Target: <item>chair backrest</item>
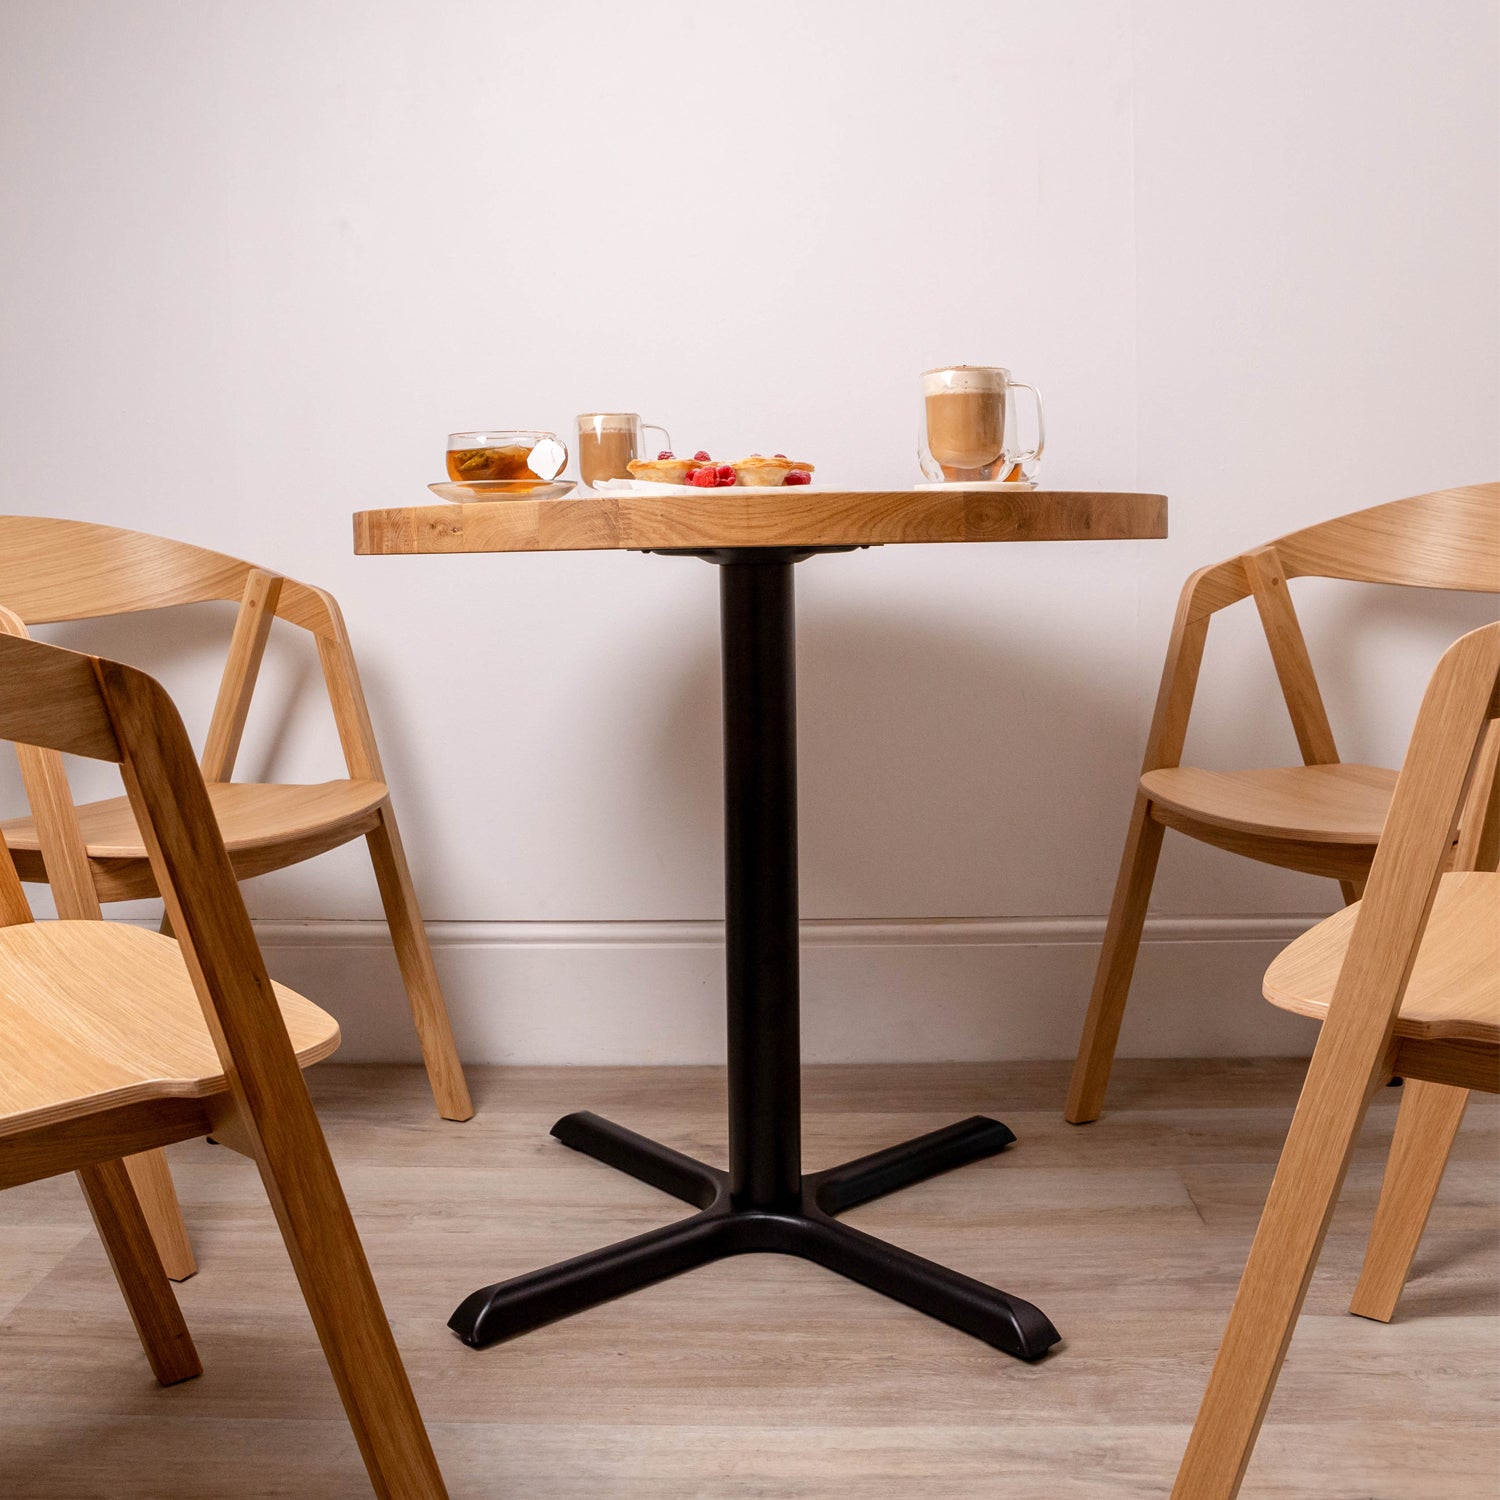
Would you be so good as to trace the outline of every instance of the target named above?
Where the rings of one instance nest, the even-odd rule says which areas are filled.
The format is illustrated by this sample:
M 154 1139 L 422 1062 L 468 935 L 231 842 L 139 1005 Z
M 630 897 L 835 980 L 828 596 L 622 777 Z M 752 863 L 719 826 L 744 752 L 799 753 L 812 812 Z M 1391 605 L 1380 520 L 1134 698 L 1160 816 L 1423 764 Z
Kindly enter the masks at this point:
M 1500 592 L 1500 483 L 1488 483 L 1431 492 L 1365 509 L 1290 533 L 1272 544 L 1287 577 L 1310 576 L 1477 592 Z
M 24 636 L 28 626 L 214 601 L 235 601 L 240 605 L 201 760 L 203 773 L 210 782 L 230 780 L 273 619 L 279 618 L 313 635 L 349 776 L 381 781 L 383 771 L 344 623 L 334 599 L 325 591 L 278 575 L 247 562 L 186 543 L 99 524 L 46 517 L 0 516 L 0 631 Z M 60 806 L 69 799 L 60 760 L 41 751 L 21 758 L 32 807 Z
M 336 636 L 342 625 L 335 603 L 325 591 L 259 568 L 254 564 L 187 543 L 96 523 L 45 517 L 0 515 L 0 602 L 28 626 L 214 601 L 244 601 L 255 575 L 279 580 L 278 596 L 267 606 L 273 615 L 322 637 Z
M 219 836 L 208 794 L 177 709 L 159 683 L 135 668 L 13 636 L 0 636 L 0 740 L 118 764 L 160 889 L 221 1060 L 230 1077 L 274 1076 L 279 1090 L 301 1075 L 229 859 Z M 12 861 L 0 839 L 0 926 L 32 920 Z
M 1500 484 L 1496 482 L 1432 492 L 1373 507 L 1304 528 L 1240 558 L 1249 593 L 1254 597 L 1304 761 L 1312 765 L 1338 762 L 1338 751 L 1286 581 L 1306 576 L 1474 592 L 1500 592 Z M 1474 814 L 1483 816 L 1484 790 L 1478 789 Z
M 1185 584 L 1178 608 L 1144 760 L 1145 771 L 1179 764 L 1198 678 L 1208 626 L 1213 614 L 1248 597 L 1254 598 L 1304 763 L 1337 764 L 1339 755 L 1303 633 L 1290 596 L 1289 579 L 1306 576 L 1480 592 L 1500 592 L 1500 481 L 1413 496 L 1313 525 L 1194 573 Z
M 202 548 L 141 533 L 91 523 L 42 517 L 0 516 L 0 600 L 28 625 L 140 611 L 194 602 L 239 599 L 252 565 Z
M 1452 845 L 1455 827 L 1481 760 L 1486 731 L 1500 713 L 1500 622 L 1462 636 L 1441 658 L 1425 693 L 1325 1022 L 1341 1029 L 1384 1026 L 1389 1041 Z M 1500 881 L 1498 874 L 1450 878 Z

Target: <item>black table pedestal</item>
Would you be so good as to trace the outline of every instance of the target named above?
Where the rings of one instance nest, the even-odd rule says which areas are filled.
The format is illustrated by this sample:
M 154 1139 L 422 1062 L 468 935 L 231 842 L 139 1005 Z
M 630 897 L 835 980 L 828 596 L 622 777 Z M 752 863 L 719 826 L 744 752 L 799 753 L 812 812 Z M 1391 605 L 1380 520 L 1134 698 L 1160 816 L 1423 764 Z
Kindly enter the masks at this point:
M 700 1212 L 674 1224 L 475 1292 L 453 1313 L 449 1326 L 472 1347 L 488 1345 L 722 1257 L 756 1250 L 800 1255 L 1025 1359 L 1039 1359 L 1060 1336 L 1035 1306 L 837 1222 L 836 1214 L 939 1173 L 993 1155 L 1016 1139 L 1004 1124 L 979 1116 L 826 1171 L 804 1176 L 801 1170 L 798 899 L 797 890 L 793 565 L 812 550 L 758 549 L 701 554 L 721 567 L 726 848 L 726 918 L 730 1167 L 722 1172 L 585 1111 L 565 1116 L 551 1131 L 561 1142 L 696 1206 Z

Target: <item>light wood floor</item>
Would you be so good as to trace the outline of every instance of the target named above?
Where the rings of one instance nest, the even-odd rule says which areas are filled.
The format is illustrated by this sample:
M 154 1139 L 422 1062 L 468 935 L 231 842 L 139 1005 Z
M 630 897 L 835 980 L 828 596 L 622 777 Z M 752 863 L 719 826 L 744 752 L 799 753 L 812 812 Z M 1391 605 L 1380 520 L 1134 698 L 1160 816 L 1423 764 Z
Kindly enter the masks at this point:
M 1048 1360 L 1030 1367 L 806 1264 L 774 1256 L 734 1259 L 480 1354 L 461 1347 L 443 1327 L 454 1304 L 475 1286 L 667 1221 L 683 1210 L 670 1200 L 550 1141 L 545 1130 L 559 1113 L 587 1105 L 696 1154 L 723 1160 L 722 1076 L 715 1070 L 470 1070 L 480 1114 L 464 1126 L 436 1120 L 420 1069 L 318 1067 L 310 1080 L 453 1496 L 585 1500 L 840 1496 L 840 1500 L 1134 1500 L 1168 1494 L 1298 1088 L 1301 1065 L 1282 1062 L 1123 1064 L 1104 1120 L 1080 1129 L 1061 1123 L 1066 1064 L 809 1069 L 805 1160 L 820 1167 L 980 1110 L 1006 1120 L 1021 1138 L 1008 1154 L 856 1211 L 851 1221 L 1039 1303 L 1065 1336 Z M 208 1373 L 171 1391 L 153 1385 L 71 1178 L 0 1194 L 0 1495 L 7 1498 L 364 1497 L 362 1471 L 253 1169 L 229 1151 L 194 1142 L 170 1152 L 203 1271 L 179 1291 Z M 1475 1098 L 1398 1319 L 1389 1328 L 1345 1316 L 1394 1118 L 1394 1089 L 1377 1101 L 1244 1493 L 1248 1500 L 1490 1500 L 1500 1494 L 1500 1175 L 1497 1101 Z

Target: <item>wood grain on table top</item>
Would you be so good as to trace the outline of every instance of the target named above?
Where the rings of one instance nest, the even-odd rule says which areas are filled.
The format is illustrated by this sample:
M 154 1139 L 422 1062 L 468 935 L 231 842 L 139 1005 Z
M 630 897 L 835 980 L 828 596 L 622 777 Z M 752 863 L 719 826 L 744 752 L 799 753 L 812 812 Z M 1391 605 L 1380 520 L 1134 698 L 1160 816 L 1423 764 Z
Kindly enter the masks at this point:
M 838 492 L 789 490 L 783 495 L 739 495 L 729 489 L 682 495 L 577 495 L 549 501 L 516 500 L 468 505 L 436 504 L 363 511 L 354 515 L 355 552 L 364 555 L 521 551 L 850 546 L 911 543 L 1160 539 L 1167 535 L 1167 501 L 1164 495 L 1120 492 L 1032 491 L 984 491 L 954 487 L 948 489 Z

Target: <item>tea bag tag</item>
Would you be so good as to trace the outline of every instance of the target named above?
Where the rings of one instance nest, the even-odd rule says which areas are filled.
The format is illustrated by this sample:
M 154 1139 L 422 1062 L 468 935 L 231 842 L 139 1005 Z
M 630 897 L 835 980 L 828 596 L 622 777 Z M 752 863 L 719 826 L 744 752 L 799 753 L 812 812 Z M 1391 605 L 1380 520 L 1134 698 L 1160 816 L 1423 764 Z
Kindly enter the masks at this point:
M 544 437 L 532 449 L 528 458 L 528 465 L 534 474 L 543 479 L 549 480 L 555 477 L 567 459 L 566 449 L 554 439 Z

